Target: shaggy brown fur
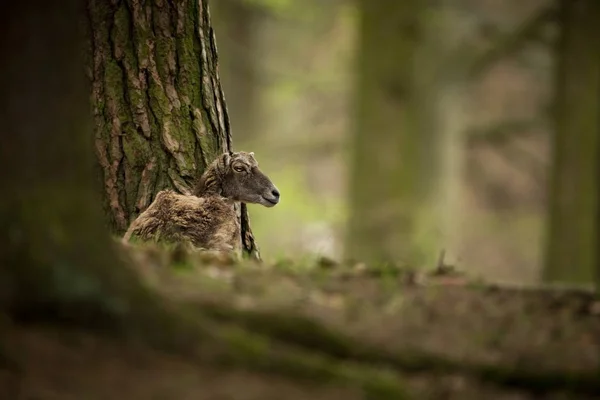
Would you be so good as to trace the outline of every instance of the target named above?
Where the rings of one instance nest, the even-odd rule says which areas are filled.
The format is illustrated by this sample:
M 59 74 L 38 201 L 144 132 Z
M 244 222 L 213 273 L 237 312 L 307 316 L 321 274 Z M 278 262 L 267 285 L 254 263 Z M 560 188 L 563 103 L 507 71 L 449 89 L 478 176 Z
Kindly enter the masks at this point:
M 187 243 L 196 248 L 210 250 L 239 252 L 241 248 L 241 238 L 240 227 L 234 207 L 235 202 L 262 204 L 267 207 L 272 207 L 279 202 L 279 192 L 267 176 L 260 171 L 253 153 L 239 152 L 231 154 L 224 154 L 214 161 L 200 178 L 192 196 L 179 194 L 169 190 L 159 192 L 151 205 L 133 221 L 122 241 L 128 242 L 133 234 L 146 241 L 150 240 Z

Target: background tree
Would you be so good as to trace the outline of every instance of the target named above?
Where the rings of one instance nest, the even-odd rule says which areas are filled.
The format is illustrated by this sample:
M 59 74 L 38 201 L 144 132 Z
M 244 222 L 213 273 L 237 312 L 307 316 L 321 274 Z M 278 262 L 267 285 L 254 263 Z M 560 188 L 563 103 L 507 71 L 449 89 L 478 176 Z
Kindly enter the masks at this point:
M 559 12 L 562 34 L 557 52 L 558 62 L 556 77 L 556 102 L 555 106 L 556 128 L 553 145 L 554 149 L 546 253 L 546 262 L 542 277 L 547 281 L 558 281 L 574 283 L 588 283 L 594 280 L 594 273 L 596 269 L 596 279 L 600 279 L 598 246 L 600 242 L 600 225 L 595 216 L 599 215 L 600 156 L 600 3 L 593 0 L 561 1 Z
M 260 116 L 260 94 L 258 82 L 257 50 L 260 30 L 258 26 L 261 22 L 260 11 L 253 3 L 247 0 L 219 0 L 211 3 L 213 25 L 219 39 L 220 71 L 222 84 L 227 95 L 228 108 L 232 126 L 236 128 L 236 141 L 247 144 L 256 135 L 257 121 Z
M 95 147 L 103 184 L 103 198 L 111 229 L 121 234 L 136 215 L 149 205 L 158 191 L 168 189 L 188 194 L 199 173 L 220 153 L 232 150 L 229 118 L 219 78 L 216 45 L 207 2 L 188 0 L 174 2 L 152 1 L 143 3 L 131 1 L 111 2 L 88 0 L 89 49 L 88 74 L 92 84 L 91 97 L 96 132 Z M 241 206 L 244 246 L 247 253 L 258 254 L 249 226 L 245 206 Z
M 371 261 L 406 261 L 412 264 L 423 264 L 428 256 L 417 235 L 427 206 L 424 202 L 437 169 L 437 160 L 431 147 L 434 131 L 423 124 L 425 111 L 421 109 L 423 89 L 417 62 L 422 46 L 425 29 L 419 1 L 391 2 L 390 1 L 360 1 L 360 16 L 358 60 L 358 79 L 355 97 L 355 119 L 350 178 L 349 216 L 346 248 L 348 257 Z

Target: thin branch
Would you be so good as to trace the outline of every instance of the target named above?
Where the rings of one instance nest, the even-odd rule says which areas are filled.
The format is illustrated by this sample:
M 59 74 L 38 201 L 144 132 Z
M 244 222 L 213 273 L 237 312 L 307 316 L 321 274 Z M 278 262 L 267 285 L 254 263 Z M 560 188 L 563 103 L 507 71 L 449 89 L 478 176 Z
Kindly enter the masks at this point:
M 544 126 L 544 119 L 530 119 L 522 120 L 512 120 L 500 121 L 497 123 L 479 127 L 474 127 L 466 131 L 465 136 L 468 145 L 472 146 L 481 143 L 498 145 L 506 143 L 516 137 L 522 137 L 531 133 L 531 130 Z
M 556 7 L 552 5 L 543 8 L 527 19 L 514 31 L 504 35 L 499 38 L 486 50 L 474 56 L 469 64 L 467 71 L 467 78 L 474 79 L 478 77 L 501 59 L 505 58 L 515 53 L 521 49 L 525 42 L 539 36 L 539 32 L 544 25 L 554 20 L 556 16 Z

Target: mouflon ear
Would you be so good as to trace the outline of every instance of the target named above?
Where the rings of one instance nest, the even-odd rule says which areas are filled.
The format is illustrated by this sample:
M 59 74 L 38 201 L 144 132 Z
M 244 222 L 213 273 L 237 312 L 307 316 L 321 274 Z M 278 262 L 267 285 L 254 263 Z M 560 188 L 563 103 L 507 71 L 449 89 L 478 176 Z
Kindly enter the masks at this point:
M 224 153 L 222 157 L 222 161 L 224 166 L 226 166 L 230 165 L 232 157 L 229 153 Z

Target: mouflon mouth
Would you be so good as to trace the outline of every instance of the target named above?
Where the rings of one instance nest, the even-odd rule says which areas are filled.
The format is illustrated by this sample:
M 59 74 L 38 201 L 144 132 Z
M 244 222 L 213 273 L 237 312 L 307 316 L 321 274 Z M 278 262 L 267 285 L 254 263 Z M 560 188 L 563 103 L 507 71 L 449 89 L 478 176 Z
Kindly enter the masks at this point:
M 277 205 L 279 203 L 279 199 L 275 198 L 267 198 L 263 196 L 263 200 L 270 205 L 273 206 Z

